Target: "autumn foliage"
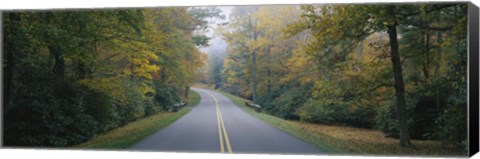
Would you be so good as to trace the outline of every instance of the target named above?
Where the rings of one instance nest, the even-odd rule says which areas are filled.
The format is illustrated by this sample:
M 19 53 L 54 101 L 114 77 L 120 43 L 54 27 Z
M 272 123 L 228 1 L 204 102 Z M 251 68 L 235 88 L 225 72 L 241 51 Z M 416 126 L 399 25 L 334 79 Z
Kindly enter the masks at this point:
M 164 8 L 160 9 L 128 9 L 106 10 L 60 11 L 24 11 L 3 13 L 4 48 L 3 52 L 4 84 L 4 146 L 68 146 L 85 142 L 95 134 L 103 132 L 161 111 L 168 111 L 172 105 L 182 100 L 184 89 L 194 82 L 196 69 L 202 66 L 204 57 L 192 39 L 192 34 L 201 19 L 194 18 L 187 8 Z
M 224 82 L 222 89 L 229 92 L 251 99 L 256 95 L 257 103 L 263 106 L 265 112 L 287 119 L 334 125 L 344 125 L 383 130 L 389 137 L 400 138 L 400 144 L 404 146 L 410 145 L 410 139 L 430 139 L 456 143 L 462 150 L 467 148 L 467 97 L 466 90 L 467 60 L 466 3 L 440 4 L 422 4 L 310 5 L 258 6 L 238 6 L 233 9 L 230 24 L 220 29 L 229 45 L 223 71 Z M 252 56 L 256 56 L 256 64 L 252 64 Z M 251 77 L 256 73 L 256 78 Z

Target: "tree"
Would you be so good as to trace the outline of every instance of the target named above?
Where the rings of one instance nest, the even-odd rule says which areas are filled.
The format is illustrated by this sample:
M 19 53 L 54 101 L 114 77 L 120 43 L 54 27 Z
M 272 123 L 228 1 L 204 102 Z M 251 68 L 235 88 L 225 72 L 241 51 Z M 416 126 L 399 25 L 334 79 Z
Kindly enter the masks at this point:
M 6 18 L 4 22 L 6 40 L 4 65 L 7 75 L 4 79 L 7 91 L 3 93 L 7 103 L 5 107 L 5 146 L 69 146 L 81 143 L 91 138 L 94 134 L 103 132 L 146 116 L 169 109 L 171 105 L 181 100 L 179 89 L 194 82 L 196 69 L 202 66 L 204 58 L 198 50 L 192 38 L 194 19 L 185 8 L 164 8 L 160 9 L 132 9 L 83 11 L 9 12 L 4 14 Z
M 338 68 L 339 65 L 348 64 L 348 57 L 350 53 L 359 43 L 363 46 L 361 42 L 366 38 L 375 33 L 384 32 L 388 34 L 388 50 L 392 66 L 393 84 L 395 90 L 396 102 L 395 102 L 400 135 L 400 145 L 405 146 L 410 145 L 410 138 L 407 123 L 407 104 L 405 94 L 407 94 L 403 67 L 406 57 L 400 57 L 401 44 L 399 42 L 398 37 L 402 37 L 413 30 L 431 30 L 445 28 L 434 26 L 444 24 L 441 20 L 431 21 L 425 25 L 425 21 L 419 24 L 418 20 L 422 13 L 431 14 L 435 12 L 448 12 L 450 7 L 457 7 L 462 5 L 443 5 L 432 4 L 430 5 L 325 5 L 317 8 L 313 6 L 303 6 L 302 22 L 291 25 L 290 28 L 295 34 L 307 29 L 315 37 L 315 41 L 305 47 L 305 51 L 310 54 L 321 63 L 324 68 Z M 380 83 L 379 85 L 367 90 L 376 90 L 385 86 L 389 86 L 389 84 Z M 347 91 L 336 95 L 337 96 L 350 97 L 352 92 Z M 366 91 L 357 92 L 355 96 L 366 93 Z M 426 78 L 429 74 L 424 70 Z M 399 28 L 404 32 L 398 33 Z M 425 50 L 429 50 L 428 45 Z
M 253 46 L 256 41 L 257 34 L 255 30 L 256 21 L 251 15 L 258 7 L 244 7 L 238 6 L 233 9 L 230 18 L 230 23 L 219 30 L 229 46 L 227 49 L 228 55 L 233 60 L 226 60 L 225 63 L 224 75 L 231 77 L 225 77 L 226 83 L 230 83 L 234 85 L 225 85 L 226 89 L 236 90 L 241 89 L 241 91 L 234 91 L 238 93 L 242 92 L 241 96 L 248 97 L 255 101 L 256 91 L 256 79 L 254 71 L 256 60 L 256 54 L 257 48 L 253 48 Z M 234 65 L 238 66 L 235 68 L 228 68 Z M 246 57 L 247 57 L 253 60 L 246 60 Z M 244 86 L 249 86 L 249 88 Z

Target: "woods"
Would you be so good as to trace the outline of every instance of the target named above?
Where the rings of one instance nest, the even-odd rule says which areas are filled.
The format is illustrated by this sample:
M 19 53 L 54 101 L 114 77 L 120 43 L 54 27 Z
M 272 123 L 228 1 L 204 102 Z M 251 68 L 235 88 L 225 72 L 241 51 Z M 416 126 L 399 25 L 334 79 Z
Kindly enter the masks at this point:
M 437 140 L 455 144 L 464 152 L 467 148 L 467 96 L 466 92 L 467 60 L 467 5 L 462 3 L 426 4 L 381 4 L 349 5 L 345 4 L 286 6 L 238 6 L 233 8 L 229 24 L 219 29 L 228 45 L 226 57 L 222 72 L 223 80 L 223 90 L 252 100 L 263 106 L 265 112 L 285 119 L 298 120 L 315 123 L 352 126 L 380 130 L 390 137 L 399 138 L 399 144 L 403 146 L 411 146 L 410 139 Z
M 467 135 L 467 43 L 467 2 L 451 3 L 276 5 L 217 7 L 180 7 L 51 11 L 17 11 L 3 12 L 3 92 L 4 146 L 68 147 L 84 143 L 97 135 L 149 117 L 161 116 L 161 112 L 176 112 L 173 106 L 186 101 L 190 87 L 196 82 L 249 100 L 236 100 L 253 108 L 277 122 L 286 121 L 296 124 L 295 131 L 303 131 L 304 127 L 297 125 L 309 125 L 310 130 L 324 128 L 353 127 L 360 132 L 378 133 L 389 138 L 389 144 L 397 140 L 403 152 L 416 148 L 416 140 L 440 142 L 460 153 L 466 153 L 469 145 Z M 172 122 L 181 116 L 170 114 Z M 157 122 L 169 125 L 159 117 Z M 134 125 L 127 132 L 135 131 Z M 367 145 L 371 143 L 364 142 L 358 145 Z
M 209 39 L 199 42 L 194 40 L 202 35 L 193 33 L 205 25 L 204 19 L 213 16 L 210 10 L 194 8 L 163 8 L 159 9 L 76 10 L 72 11 L 28 11 L 3 13 L 4 40 L 4 90 L 3 94 L 4 108 L 4 146 L 49 146 L 61 147 L 75 145 L 89 140 L 93 135 L 113 129 L 132 121 L 164 111 L 170 111 L 172 105 L 181 102 L 184 98 L 185 91 L 195 80 L 195 73 L 199 67 L 203 66 L 206 55 L 201 53 L 196 46 L 205 44 Z

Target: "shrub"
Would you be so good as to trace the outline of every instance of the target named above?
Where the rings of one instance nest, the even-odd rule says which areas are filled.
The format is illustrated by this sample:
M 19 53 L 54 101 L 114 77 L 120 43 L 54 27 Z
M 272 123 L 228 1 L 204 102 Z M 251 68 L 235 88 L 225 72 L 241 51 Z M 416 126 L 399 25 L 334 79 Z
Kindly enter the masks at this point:
M 435 100 L 437 100 L 435 96 L 421 95 L 418 97 L 412 97 L 412 100 L 414 100 L 413 107 L 409 109 L 408 117 L 413 121 L 409 123 L 409 132 L 410 138 L 415 139 L 437 139 L 434 135 L 438 126 L 436 125 L 435 120 L 440 114 L 440 110 L 442 110 L 445 106 L 445 97 L 439 97 L 438 102 Z
M 453 99 L 449 93 L 443 93 L 438 98 L 433 95 L 426 95 L 424 92 L 416 96 L 408 96 L 407 101 L 407 111 L 409 135 L 411 139 L 434 139 L 453 140 L 462 142 L 462 136 L 467 134 L 456 130 L 466 130 L 466 118 L 463 114 L 466 113 L 466 106 L 459 103 L 456 107 L 449 99 Z M 387 136 L 397 138 L 399 137 L 398 126 L 395 102 L 393 98 L 388 106 L 381 106 L 377 108 L 377 114 L 375 118 L 376 128 L 387 134 Z M 458 133 L 459 137 L 453 137 L 457 135 Z M 442 133 L 447 132 L 449 133 L 442 134 Z M 447 106 L 448 103 L 451 106 Z M 465 124 L 458 124 L 460 123 L 465 123 Z
M 328 105 L 322 105 L 319 101 L 310 99 L 303 106 L 298 109 L 297 113 L 300 117 L 301 120 L 316 123 L 332 124 L 335 120 L 334 119 L 335 113 L 333 109 Z
M 468 152 L 468 140 L 467 131 L 468 133 L 467 123 L 468 119 L 467 118 L 467 90 L 466 83 L 462 83 L 453 91 L 449 91 L 453 93 L 447 98 L 447 103 L 446 107 L 442 109 L 442 112 L 438 116 L 435 121 L 438 126 L 437 130 L 434 134 L 436 137 L 445 141 L 452 142 L 457 144 L 464 148 L 464 152 Z M 447 88 L 444 90 L 452 90 Z M 469 105 L 472 106 L 478 106 L 476 105 Z
M 87 104 L 93 102 L 84 100 L 88 97 L 89 90 L 69 80 L 61 78 L 56 78 L 51 74 L 41 74 L 30 70 L 29 72 L 22 74 L 21 81 L 18 81 L 18 88 L 13 103 L 7 106 L 4 113 L 5 117 L 5 128 L 4 132 L 5 146 L 66 146 L 80 143 L 90 139 L 96 130 L 99 124 L 92 115 L 87 114 L 86 107 Z
M 161 83 L 157 82 L 155 85 L 156 92 L 154 96 L 154 105 L 150 105 L 149 111 L 153 111 L 157 110 L 162 111 L 160 110 L 166 111 L 170 109 L 172 105 L 173 105 L 178 102 L 180 102 L 180 98 L 177 93 L 176 91 L 176 87 L 168 85 Z
M 337 124 L 353 126 L 358 127 L 371 128 L 374 124 L 374 119 L 371 117 L 375 115 L 373 107 L 364 106 L 352 107 L 354 106 L 344 103 L 335 103 L 325 104 L 319 100 L 309 99 L 304 105 L 297 110 L 297 114 L 299 115 L 301 120 L 307 121 L 315 123 L 330 124 Z
M 376 128 L 379 130 L 383 131 L 387 136 L 388 137 L 393 137 L 397 138 L 399 137 L 398 124 L 397 117 L 396 119 L 395 109 L 394 105 L 388 105 L 384 106 L 379 106 L 377 109 L 377 114 L 375 117 Z
M 120 123 L 121 116 L 119 116 L 115 102 L 112 98 L 104 93 L 94 90 L 88 90 L 83 98 L 85 102 L 86 113 L 90 115 L 98 122 L 97 131 L 98 132 L 104 132 L 108 130 L 110 130 L 117 127 Z
M 270 114 L 280 117 L 284 119 L 294 120 L 298 120 L 301 118 L 296 114 L 297 109 L 303 105 L 307 100 L 310 95 L 307 90 L 312 86 L 308 84 L 302 85 L 298 83 L 293 83 L 295 84 L 286 85 L 276 89 L 274 87 L 272 90 L 267 96 L 260 96 L 258 103 L 264 107 L 264 110 Z

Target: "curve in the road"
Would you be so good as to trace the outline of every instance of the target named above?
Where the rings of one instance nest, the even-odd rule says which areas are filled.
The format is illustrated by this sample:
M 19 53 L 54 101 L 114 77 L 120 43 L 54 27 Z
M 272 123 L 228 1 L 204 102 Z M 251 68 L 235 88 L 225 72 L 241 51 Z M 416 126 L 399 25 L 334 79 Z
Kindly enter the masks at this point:
M 277 128 L 273 127 L 250 115 L 234 104 L 226 97 L 214 91 L 205 89 L 193 88 L 200 95 L 201 99 L 200 103 L 196 106 L 186 115 L 165 128 L 150 136 L 130 148 L 134 150 L 161 151 L 167 152 L 169 151 L 182 152 L 207 152 L 264 153 L 287 154 L 322 154 L 323 152 L 315 147 Z

